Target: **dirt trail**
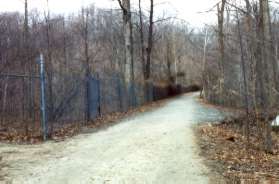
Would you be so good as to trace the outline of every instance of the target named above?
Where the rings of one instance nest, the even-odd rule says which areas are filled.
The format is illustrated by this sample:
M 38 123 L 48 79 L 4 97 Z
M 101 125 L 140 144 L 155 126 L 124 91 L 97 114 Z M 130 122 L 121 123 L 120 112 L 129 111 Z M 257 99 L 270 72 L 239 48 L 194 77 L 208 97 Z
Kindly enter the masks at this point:
M 102 183 L 141 184 L 145 183 L 162 184 L 208 183 L 209 179 L 209 171 L 202 163 L 201 159 L 198 155 L 198 149 L 195 143 L 192 125 L 201 122 L 215 121 L 222 118 L 222 115 L 216 110 L 210 107 L 206 107 L 198 103 L 197 94 L 190 94 L 171 100 L 164 106 L 156 110 L 138 115 L 122 122 L 103 131 L 91 134 L 84 134 L 68 140 L 64 142 L 56 143 L 50 142 L 40 145 L 30 146 L 23 146 L 0 144 L 0 153 L 3 158 L 3 163 L 7 164 L 0 173 L 6 174 L 4 183 L 57 184 Z

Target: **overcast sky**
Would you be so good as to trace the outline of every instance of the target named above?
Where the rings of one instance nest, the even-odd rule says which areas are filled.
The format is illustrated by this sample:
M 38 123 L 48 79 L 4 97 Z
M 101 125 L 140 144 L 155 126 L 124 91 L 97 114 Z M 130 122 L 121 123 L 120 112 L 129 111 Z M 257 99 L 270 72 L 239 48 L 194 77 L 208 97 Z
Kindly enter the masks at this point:
M 205 23 L 214 23 L 216 20 L 216 16 L 212 13 L 199 13 L 205 11 L 211 8 L 216 2 L 216 0 L 154 0 L 155 4 L 156 4 L 155 11 L 158 17 L 165 15 L 166 16 L 175 16 L 185 20 L 194 26 L 201 26 Z M 69 14 L 67 13 L 77 12 L 82 6 L 86 6 L 93 3 L 98 7 L 105 8 L 118 8 L 117 0 L 49 0 L 49 5 L 51 12 L 56 13 Z M 23 12 L 24 8 L 24 0 L 0 0 L 0 11 L 2 12 L 18 11 Z M 29 8 L 32 9 L 36 8 L 41 11 L 46 10 L 46 0 L 29 0 Z M 137 5 L 138 0 L 130 0 L 135 8 L 139 5 Z M 148 8 L 148 0 L 142 0 L 146 10 Z

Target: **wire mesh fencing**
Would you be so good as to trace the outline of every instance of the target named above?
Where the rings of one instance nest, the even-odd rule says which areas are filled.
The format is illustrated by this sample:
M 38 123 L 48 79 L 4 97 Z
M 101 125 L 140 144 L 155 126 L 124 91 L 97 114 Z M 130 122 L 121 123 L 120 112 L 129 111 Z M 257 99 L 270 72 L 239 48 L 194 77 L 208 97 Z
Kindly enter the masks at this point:
M 118 112 L 125 112 L 132 108 L 135 108 L 153 100 L 153 85 L 151 84 L 145 85 L 139 82 L 134 82 L 127 86 L 124 81 L 124 78 L 117 74 L 107 75 L 103 76 L 95 75 L 91 75 L 88 77 L 66 76 L 60 77 L 65 79 L 54 84 L 53 96 L 52 99 L 47 91 L 48 116 L 49 130 L 51 132 L 55 129 L 62 127 L 66 124 L 80 124 L 87 123 L 86 121 L 94 122 L 99 117 Z M 51 99 L 54 101 L 54 105 L 49 105 L 52 104 Z
M 1 131 L 9 132 L 16 131 L 28 133 L 29 131 L 33 131 L 40 127 L 40 81 L 38 77 L 32 77 L 24 75 L 1 74 L 0 77 L 0 128 Z
M 147 85 L 139 82 L 134 82 L 127 86 L 122 76 L 117 74 L 97 76 L 92 74 L 87 77 L 80 75 L 58 74 L 52 74 L 51 79 L 47 74 L 44 86 L 46 96 L 44 100 L 46 105 L 46 129 L 44 130 L 42 124 L 42 101 L 41 90 L 42 78 L 31 76 L 8 75 L 4 74 L 0 78 L 0 111 L 1 115 L 0 122 L 0 134 L 4 132 L 19 132 L 22 134 L 26 134 L 30 133 L 35 134 L 42 135 L 45 130 L 48 135 L 62 128 L 66 125 L 81 125 L 89 121 L 93 122 L 99 117 L 118 112 L 125 112 L 132 108 L 138 107 L 148 102 L 153 101 L 153 86 L 151 83 Z

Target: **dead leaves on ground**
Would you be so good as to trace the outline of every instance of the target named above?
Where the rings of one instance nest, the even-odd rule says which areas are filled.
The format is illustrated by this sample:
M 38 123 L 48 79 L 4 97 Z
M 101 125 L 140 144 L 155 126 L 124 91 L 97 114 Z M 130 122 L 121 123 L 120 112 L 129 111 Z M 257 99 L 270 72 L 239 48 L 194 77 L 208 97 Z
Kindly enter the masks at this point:
M 279 182 L 279 135 L 274 133 L 273 135 L 274 141 L 274 154 L 268 154 L 263 151 L 262 146 L 262 142 L 254 132 L 251 133 L 250 140 L 250 144 L 247 144 L 246 137 L 243 136 L 242 131 L 242 127 L 231 123 L 224 123 L 220 124 L 213 124 L 203 125 L 199 127 L 198 136 L 202 154 L 207 158 L 212 161 L 217 162 L 218 168 L 212 168 L 216 171 L 222 174 L 223 176 L 231 181 L 231 179 L 236 178 L 242 181 L 246 181 L 251 180 L 258 182 L 264 180 L 274 182 L 274 183 Z M 213 165 L 216 167 L 216 164 Z
M 50 123 L 49 137 L 51 140 L 58 141 L 62 141 L 67 138 L 72 137 L 80 133 L 96 131 L 96 130 L 110 126 L 116 123 L 120 120 L 124 118 L 130 117 L 138 113 L 142 113 L 153 109 L 162 105 L 166 100 L 160 100 L 162 101 L 154 102 L 150 103 L 137 108 L 132 109 L 126 112 L 118 112 L 104 115 L 98 118 L 97 119 L 86 124 L 83 122 L 69 122 L 65 123 L 59 122 L 55 123 L 52 127 Z M 35 123 L 36 127 L 28 128 L 27 129 L 25 125 L 28 123 L 18 122 L 13 124 L 11 123 L 5 125 L 1 130 L 0 126 L 0 141 L 3 142 L 20 144 L 18 143 L 37 144 L 42 142 L 42 135 L 41 131 L 40 122 Z M 34 123 L 30 123 L 28 124 L 34 126 Z

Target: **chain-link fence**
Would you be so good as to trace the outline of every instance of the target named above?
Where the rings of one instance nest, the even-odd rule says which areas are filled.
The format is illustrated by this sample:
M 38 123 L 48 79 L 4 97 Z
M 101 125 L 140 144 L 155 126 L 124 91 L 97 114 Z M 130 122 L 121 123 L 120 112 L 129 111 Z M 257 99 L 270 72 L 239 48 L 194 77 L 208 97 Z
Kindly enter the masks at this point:
M 40 127 L 40 81 L 38 77 L 32 77 L 24 75 L 1 74 L 0 77 L 0 131 L 15 131 L 26 132 L 33 131 Z
M 116 75 L 105 75 L 107 76 L 90 75 L 86 81 L 86 77 L 68 76 L 59 77 L 62 79 L 53 84 L 52 97 L 51 99 L 47 86 L 46 89 L 48 109 L 47 113 L 49 123 L 60 124 L 71 122 L 81 122 L 87 120 L 87 112 L 89 115 L 89 121 L 93 121 L 100 116 L 117 112 L 124 112 L 132 108 L 137 107 L 153 100 L 153 85 L 149 84 L 147 88 L 143 83 L 135 82 L 132 85 L 127 87 L 122 76 Z
M 173 90 L 177 91 L 177 86 L 155 86 L 150 82 L 147 83 L 138 81 L 134 81 L 129 84 L 125 84 L 124 77 L 120 74 L 101 73 L 100 75 L 68 72 L 57 72 L 49 71 L 45 72 L 43 58 L 41 54 L 39 72 L 37 66 L 29 75 L 5 74 L 0 74 L 0 135 L 8 133 L 15 132 L 20 135 L 35 135 L 39 136 L 43 135 L 44 140 L 49 135 L 57 131 L 61 130 L 68 125 L 81 126 L 87 123 L 92 122 L 98 118 L 106 115 L 118 112 L 125 112 L 132 108 L 135 108 L 144 105 L 145 103 L 166 98 L 174 94 Z
M 54 131 L 68 124 L 83 124 L 89 121 L 93 121 L 99 117 L 118 112 L 125 112 L 130 109 L 140 106 L 148 102 L 153 101 L 153 85 L 135 82 L 128 86 L 125 85 L 124 79 L 121 75 L 115 74 L 109 74 L 100 76 L 92 74 L 88 77 L 80 75 L 58 74 L 52 74 L 51 81 L 47 74 L 44 81 L 39 77 L 24 75 L 0 74 L 0 111 L 1 115 L 0 122 L 0 131 L 10 132 L 14 131 L 24 133 L 50 134 Z M 45 97 L 42 96 L 42 83 L 45 94 Z M 45 103 L 45 108 L 42 108 L 42 103 Z M 43 110 L 46 116 L 42 118 Z M 45 118 L 45 123 L 41 119 Z

